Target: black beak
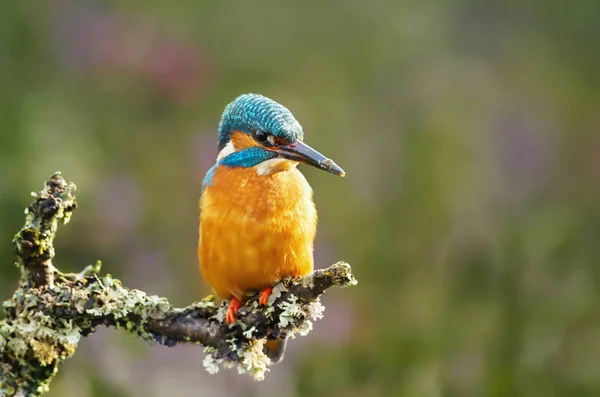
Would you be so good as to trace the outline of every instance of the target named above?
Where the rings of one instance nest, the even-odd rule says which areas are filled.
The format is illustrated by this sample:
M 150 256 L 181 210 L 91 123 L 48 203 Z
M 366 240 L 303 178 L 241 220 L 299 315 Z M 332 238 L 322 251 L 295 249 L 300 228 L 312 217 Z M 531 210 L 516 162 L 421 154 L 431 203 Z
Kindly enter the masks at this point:
M 331 160 L 301 141 L 295 141 L 294 143 L 287 145 L 280 145 L 271 150 L 276 151 L 280 157 L 303 163 L 328 172 L 340 176 L 345 176 L 345 172 Z

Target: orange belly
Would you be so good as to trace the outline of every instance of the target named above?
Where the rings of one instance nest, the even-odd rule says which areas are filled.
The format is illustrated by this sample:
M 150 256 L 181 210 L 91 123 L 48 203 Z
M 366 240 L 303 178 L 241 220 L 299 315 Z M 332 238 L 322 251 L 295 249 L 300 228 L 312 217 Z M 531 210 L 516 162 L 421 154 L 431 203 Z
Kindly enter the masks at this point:
M 307 275 L 313 268 L 313 244 L 316 231 L 317 216 L 312 197 L 312 190 L 303 175 L 296 169 L 259 176 L 254 168 L 232 168 L 218 166 L 212 178 L 212 183 L 204 189 L 200 202 L 201 209 L 198 254 L 201 272 L 205 280 L 219 297 L 228 299 L 233 297 L 242 298 L 249 290 L 260 290 L 286 277 Z

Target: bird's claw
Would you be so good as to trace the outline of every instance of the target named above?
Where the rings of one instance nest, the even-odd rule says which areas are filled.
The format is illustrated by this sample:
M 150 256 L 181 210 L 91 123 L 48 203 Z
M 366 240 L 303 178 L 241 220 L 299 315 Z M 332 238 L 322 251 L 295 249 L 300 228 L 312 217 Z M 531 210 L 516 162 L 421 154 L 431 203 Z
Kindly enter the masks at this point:
M 264 306 L 268 305 L 268 302 L 273 290 L 273 287 L 267 287 L 260 292 L 259 297 L 259 305 L 263 305 Z
M 242 304 L 242 301 L 237 298 L 233 297 L 235 298 L 232 298 L 229 304 L 226 315 L 226 322 L 228 325 L 234 323 L 236 320 L 236 314 Z

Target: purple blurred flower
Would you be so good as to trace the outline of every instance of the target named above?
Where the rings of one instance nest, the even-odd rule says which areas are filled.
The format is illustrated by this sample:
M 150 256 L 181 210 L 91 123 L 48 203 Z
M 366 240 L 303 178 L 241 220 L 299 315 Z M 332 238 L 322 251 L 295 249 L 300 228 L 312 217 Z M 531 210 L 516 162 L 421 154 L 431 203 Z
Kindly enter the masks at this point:
M 166 33 L 160 30 L 150 21 L 119 14 L 92 2 L 54 2 L 54 17 L 50 26 L 51 32 L 55 39 L 55 47 L 60 62 L 72 73 L 94 77 L 98 76 L 123 74 L 127 77 L 138 78 L 145 84 L 153 88 L 161 95 L 173 101 L 183 101 L 198 97 L 210 80 L 210 62 L 206 55 L 195 45 L 172 33 Z
M 556 134 L 552 127 L 551 120 L 548 120 L 549 115 L 535 116 L 531 109 L 513 109 L 499 115 L 492 123 L 492 144 L 496 151 L 496 156 L 502 178 L 502 189 L 503 200 L 517 204 L 526 201 L 544 187 L 551 175 L 556 146 Z

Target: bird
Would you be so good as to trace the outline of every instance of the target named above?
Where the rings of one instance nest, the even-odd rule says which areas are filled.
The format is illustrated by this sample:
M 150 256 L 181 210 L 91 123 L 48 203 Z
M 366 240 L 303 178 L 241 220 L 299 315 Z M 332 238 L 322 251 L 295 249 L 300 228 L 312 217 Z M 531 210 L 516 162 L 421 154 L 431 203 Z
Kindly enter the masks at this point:
M 198 257 L 201 276 L 219 298 L 229 301 L 225 319 L 227 324 L 235 323 L 237 312 L 249 294 L 259 292 L 259 305 L 267 305 L 274 285 L 286 277 L 307 276 L 314 268 L 313 250 L 317 224 L 317 215 L 312 189 L 297 166 L 302 163 L 342 177 L 346 173 L 334 162 L 304 143 L 304 133 L 300 124 L 286 107 L 271 99 L 258 94 L 242 94 L 225 107 L 218 129 L 218 155 L 215 163 L 208 171 L 203 181 L 199 203 L 200 211 Z M 282 360 L 286 344 L 285 337 L 267 341 L 264 349 L 273 363 Z

